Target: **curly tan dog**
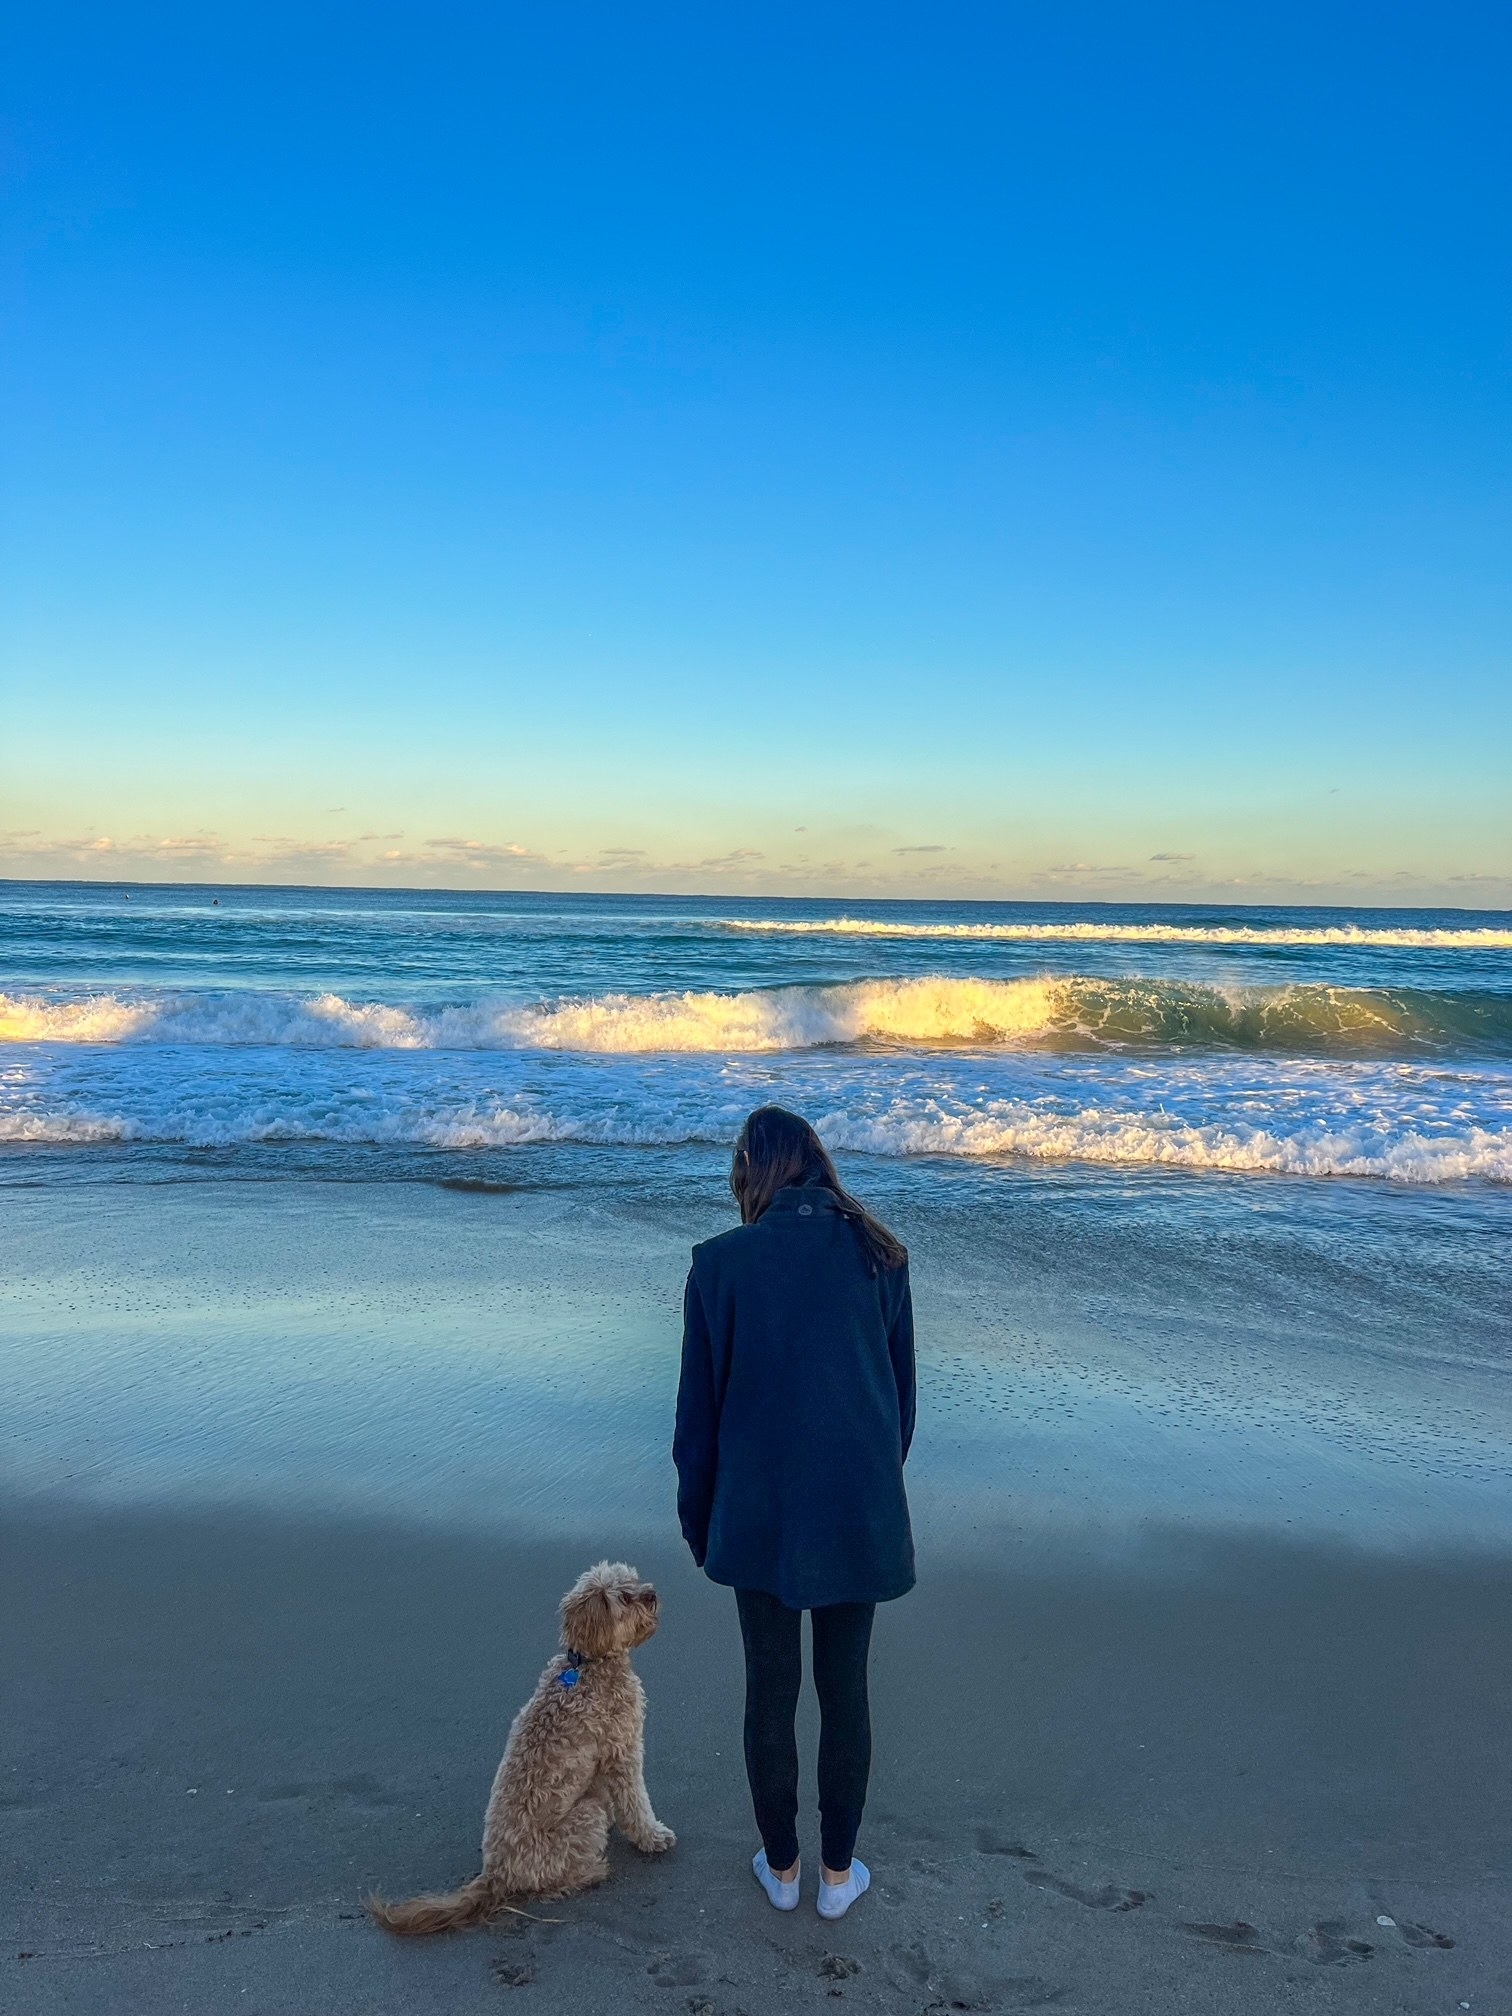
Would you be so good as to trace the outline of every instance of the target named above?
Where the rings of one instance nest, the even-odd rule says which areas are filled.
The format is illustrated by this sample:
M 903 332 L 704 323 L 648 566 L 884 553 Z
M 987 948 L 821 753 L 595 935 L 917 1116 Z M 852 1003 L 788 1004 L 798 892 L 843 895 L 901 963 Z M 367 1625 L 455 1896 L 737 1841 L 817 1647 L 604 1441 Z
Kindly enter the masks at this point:
M 675 1834 L 656 1819 L 643 1778 L 644 1692 L 628 1655 L 658 1628 L 657 1592 L 626 1564 L 601 1562 L 582 1575 L 560 1603 L 562 1651 L 553 1657 L 512 1725 L 485 1816 L 482 1873 L 453 1894 L 427 1895 L 391 1905 L 376 1895 L 367 1901 L 375 1920 L 393 1932 L 415 1936 L 480 1923 L 510 1908 L 509 1898 L 566 1896 L 602 1881 L 609 1873 L 605 1853 L 611 1821 L 645 1854 L 661 1853 L 675 1846 Z

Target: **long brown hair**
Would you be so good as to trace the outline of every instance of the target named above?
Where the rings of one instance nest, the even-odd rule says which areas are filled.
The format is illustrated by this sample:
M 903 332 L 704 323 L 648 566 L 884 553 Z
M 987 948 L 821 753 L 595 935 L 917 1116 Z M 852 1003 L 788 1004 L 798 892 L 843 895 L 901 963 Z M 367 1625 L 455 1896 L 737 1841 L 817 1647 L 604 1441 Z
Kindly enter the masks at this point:
M 907 1263 L 907 1251 L 901 1242 L 843 1188 L 831 1157 L 812 1126 L 800 1117 L 775 1105 L 758 1108 L 746 1119 L 736 1142 L 729 1184 L 746 1225 L 760 1220 L 779 1190 L 789 1187 L 820 1186 L 832 1193 L 843 1215 L 857 1233 L 872 1271 L 898 1269 Z

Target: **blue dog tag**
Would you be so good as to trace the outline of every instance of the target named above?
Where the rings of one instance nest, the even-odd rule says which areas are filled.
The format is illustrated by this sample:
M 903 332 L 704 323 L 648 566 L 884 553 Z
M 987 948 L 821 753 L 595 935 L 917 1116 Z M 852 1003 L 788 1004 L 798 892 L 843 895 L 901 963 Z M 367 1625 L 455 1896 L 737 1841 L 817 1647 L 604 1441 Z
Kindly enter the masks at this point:
M 567 1668 L 558 1676 L 560 1684 L 567 1689 L 577 1686 L 579 1679 L 579 1672 L 573 1668 Z

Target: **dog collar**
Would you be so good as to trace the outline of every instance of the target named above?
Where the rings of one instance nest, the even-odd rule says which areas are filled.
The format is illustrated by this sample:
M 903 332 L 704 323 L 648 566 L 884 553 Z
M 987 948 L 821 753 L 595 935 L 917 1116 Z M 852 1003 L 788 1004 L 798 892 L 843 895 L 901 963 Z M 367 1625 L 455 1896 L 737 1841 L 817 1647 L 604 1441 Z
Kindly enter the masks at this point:
M 587 1662 L 585 1656 L 568 1647 L 566 1654 L 567 1664 L 557 1677 L 559 1685 L 569 1689 L 574 1688 L 579 1683 L 581 1667 Z

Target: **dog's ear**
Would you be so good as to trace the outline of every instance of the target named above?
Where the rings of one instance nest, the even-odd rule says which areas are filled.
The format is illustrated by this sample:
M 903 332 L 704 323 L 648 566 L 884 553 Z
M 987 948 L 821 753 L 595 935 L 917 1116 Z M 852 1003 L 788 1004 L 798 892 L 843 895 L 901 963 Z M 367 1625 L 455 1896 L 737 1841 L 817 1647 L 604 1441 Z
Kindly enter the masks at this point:
M 562 1634 L 566 1645 L 588 1657 L 602 1656 L 616 1649 L 619 1642 L 623 1602 L 617 1581 L 606 1572 L 610 1564 L 601 1564 L 583 1575 L 563 1599 L 561 1606 Z

